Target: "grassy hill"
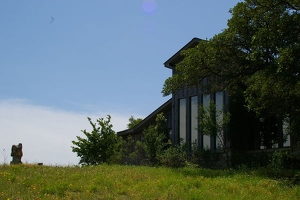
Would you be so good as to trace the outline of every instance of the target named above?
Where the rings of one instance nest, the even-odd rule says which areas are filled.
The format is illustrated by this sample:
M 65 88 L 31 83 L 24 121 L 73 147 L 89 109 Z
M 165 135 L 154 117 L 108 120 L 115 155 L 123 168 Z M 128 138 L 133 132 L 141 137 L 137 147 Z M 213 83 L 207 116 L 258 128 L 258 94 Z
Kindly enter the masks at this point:
M 0 168 L 0 199 L 6 200 L 45 199 L 142 199 L 227 199 L 290 199 L 300 199 L 300 186 L 292 183 L 296 180 L 269 178 L 263 170 L 213 170 L 194 168 L 185 168 L 177 169 L 165 168 L 105 165 L 86 167 L 62 167 L 50 166 L 22 165 L 14 166 L 2 165 Z M 286 173 L 295 175 L 299 172 L 286 171 Z M 271 177 L 277 177 L 275 171 Z

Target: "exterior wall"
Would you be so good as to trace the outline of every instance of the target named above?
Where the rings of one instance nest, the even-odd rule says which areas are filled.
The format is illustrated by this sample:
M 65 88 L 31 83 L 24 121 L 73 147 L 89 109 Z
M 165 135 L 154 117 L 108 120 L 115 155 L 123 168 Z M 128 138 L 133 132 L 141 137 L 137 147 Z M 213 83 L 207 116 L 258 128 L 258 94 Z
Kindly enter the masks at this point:
M 173 96 L 172 101 L 173 105 L 172 110 L 173 108 L 173 117 L 172 132 L 173 140 L 175 144 L 179 144 L 180 142 L 180 135 L 188 145 L 189 149 L 190 148 L 192 141 L 192 137 L 191 133 L 196 131 L 192 130 L 191 123 L 192 119 L 191 118 L 191 113 L 193 113 L 195 113 L 195 109 L 193 112 L 191 110 L 191 98 L 193 97 L 197 97 L 197 101 L 198 103 L 196 112 L 198 112 L 198 106 L 200 105 L 201 93 L 200 95 L 197 87 L 193 88 L 187 88 L 185 89 Z M 201 138 L 198 131 L 197 136 L 197 143 L 200 144 L 201 140 Z M 180 101 L 185 101 L 185 107 L 183 108 L 182 106 L 184 105 L 181 105 L 181 109 L 180 108 Z M 180 118 L 185 122 L 185 124 L 184 124 L 180 122 Z M 186 115 L 184 116 L 180 116 L 180 113 Z M 183 110 L 184 108 L 184 112 L 182 112 L 182 108 Z M 183 131 L 184 135 L 182 133 Z
M 195 113 L 198 113 L 199 106 L 203 106 L 205 107 L 209 105 L 209 101 L 213 101 L 217 103 L 216 109 L 222 109 L 223 106 L 227 107 L 231 115 L 229 125 L 224 132 L 224 144 L 226 148 L 230 148 L 239 151 L 243 152 L 264 149 L 275 149 L 279 148 L 290 147 L 291 141 L 289 135 L 286 142 L 284 139 L 284 125 L 281 120 L 275 120 L 271 117 L 272 121 L 267 118 L 262 123 L 262 119 L 257 117 L 254 113 L 248 111 L 244 105 L 244 99 L 240 99 L 236 96 L 230 98 L 227 92 L 221 92 L 210 94 L 206 94 L 196 86 L 194 87 L 182 89 L 172 96 L 172 140 L 174 144 L 180 144 L 181 141 L 187 144 L 187 151 L 190 152 L 193 144 L 196 143 L 199 147 L 216 151 L 220 148 L 221 141 L 214 136 L 201 135 L 201 126 L 195 131 L 195 127 L 191 125 L 196 123 L 192 116 L 195 117 Z M 266 142 L 267 146 L 262 145 L 263 141 L 263 137 L 266 141 L 275 140 L 272 145 Z M 195 106 L 191 100 L 197 98 L 197 106 Z M 174 68 L 172 73 L 175 73 Z
M 205 149 L 209 148 L 212 153 L 209 159 L 204 162 L 209 166 L 225 166 L 238 165 L 242 163 L 246 163 L 258 154 L 257 158 L 262 158 L 265 154 L 269 156 L 276 151 L 284 151 L 291 152 L 294 157 L 300 157 L 300 147 L 291 149 L 291 142 L 289 136 L 287 141 L 284 140 L 284 124 L 279 120 L 268 123 L 265 123 L 265 126 L 275 127 L 277 130 L 268 128 L 269 134 L 277 134 L 278 142 L 273 146 L 266 148 L 262 148 L 262 140 L 261 136 L 262 132 L 261 123 L 260 119 L 253 113 L 249 112 L 244 105 L 244 101 L 236 102 L 237 99 L 231 100 L 227 92 L 222 92 L 210 94 L 204 94 L 198 87 L 186 88 L 173 95 L 172 100 L 172 140 L 174 144 L 180 144 L 180 138 L 184 135 L 184 143 L 186 143 L 187 148 L 187 152 L 191 152 L 194 138 L 193 133 L 196 133 L 193 129 L 192 116 L 195 116 L 195 108 L 197 109 L 196 113 L 198 113 L 199 106 L 209 106 L 209 100 L 216 102 L 216 110 L 222 109 L 223 105 L 228 108 L 231 115 L 230 124 L 224 131 L 224 143 L 226 150 L 218 148 L 220 141 L 214 136 L 201 135 L 201 127 L 198 127 L 197 132 L 196 143 L 200 148 Z M 180 127 L 182 124 L 180 120 L 182 112 L 185 116 L 183 121 L 185 126 L 184 128 Z M 193 105 L 192 98 L 197 98 L 197 106 Z M 183 99 L 185 108 L 183 112 L 180 103 Z M 183 129 L 184 134 L 180 133 Z

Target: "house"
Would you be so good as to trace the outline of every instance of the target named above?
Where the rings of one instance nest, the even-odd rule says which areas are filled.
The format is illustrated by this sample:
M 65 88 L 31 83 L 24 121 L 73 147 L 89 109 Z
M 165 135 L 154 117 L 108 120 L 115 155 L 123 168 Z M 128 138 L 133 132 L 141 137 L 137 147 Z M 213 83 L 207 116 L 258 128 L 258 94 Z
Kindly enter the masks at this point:
M 246 152 L 268 151 L 278 149 L 291 150 L 291 137 L 285 133 L 285 125 L 282 120 L 275 117 L 257 118 L 255 114 L 248 111 L 244 106 L 244 98 L 238 93 L 233 97 L 229 97 L 228 93 L 224 91 L 208 94 L 204 93 L 199 87 L 195 87 L 185 88 L 172 95 L 172 98 L 165 103 L 147 117 L 134 128 L 122 131 L 117 133 L 119 136 L 126 137 L 130 135 L 137 140 L 141 140 L 143 130 L 155 121 L 155 116 L 159 113 L 163 112 L 167 120 L 170 133 L 170 138 L 173 144 L 178 144 L 182 141 L 187 144 L 187 152 L 191 151 L 193 144 L 197 144 L 201 149 L 208 149 L 212 152 L 219 152 L 221 144 L 233 152 L 239 152 L 235 154 L 231 153 L 232 159 L 234 159 L 234 155 L 239 155 Z M 215 102 L 216 106 L 216 110 L 222 110 L 225 106 L 229 111 L 231 116 L 229 125 L 222 133 L 222 137 L 210 136 L 201 134 L 201 129 L 198 122 L 198 114 L 199 106 L 207 107 L 211 101 Z M 172 70 L 172 74 L 176 74 L 176 64 L 182 60 L 181 51 L 187 49 L 195 47 L 202 39 L 194 38 L 184 46 L 164 63 L 164 67 L 168 68 Z

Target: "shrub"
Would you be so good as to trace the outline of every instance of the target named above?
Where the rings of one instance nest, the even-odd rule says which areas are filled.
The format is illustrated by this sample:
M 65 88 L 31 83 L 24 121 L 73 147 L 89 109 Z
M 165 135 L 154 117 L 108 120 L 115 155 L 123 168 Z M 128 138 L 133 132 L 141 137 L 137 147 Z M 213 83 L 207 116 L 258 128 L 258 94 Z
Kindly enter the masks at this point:
M 109 123 L 111 118 L 109 114 L 106 121 L 104 118 L 97 119 L 97 123 L 93 123 L 89 117 L 88 119 L 93 129 L 91 132 L 84 130 L 82 131 L 86 138 L 84 138 L 77 136 L 78 141 L 72 141 L 74 146 L 71 147 L 73 152 L 77 153 L 77 156 L 81 158 L 79 164 L 88 165 L 96 165 L 102 163 L 108 162 L 111 158 L 119 152 L 120 148 L 120 141 L 115 133 L 112 129 L 113 126 Z
M 174 167 L 176 168 L 180 167 L 184 167 L 187 160 L 186 157 L 186 153 L 183 147 L 184 146 L 174 146 L 170 147 L 164 151 L 164 152 L 159 158 L 161 164 L 168 167 Z
M 137 141 L 133 140 L 131 136 L 129 136 L 126 141 L 123 141 L 122 148 L 122 164 L 129 165 L 140 165 L 145 164 L 146 156 L 146 152 L 144 144 L 139 141 Z
M 168 132 L 166 124 L 166 120 L 163 114 L 164 113 L 161 113 L 157 115 L 156 119 L 156 123 L 155 125 L 151 125 L 146 129 L 143 131 L 144 136 L 142 141 L 145 146 L 145 149 L 149 158 L 150 162 L 154 165 L 158 165 L 159 164 L 159 160 L 158 158 L 168 146 L 168 140 L 166 136 Z
M 270 158 L 270 162 L 268 166 L 269 167 L 273 170 L 278 171 L 287 168 L 289 168 L 289 162 L 292 158 L 290 154 L 288 152 L 284 151 L 275 151 Z
M 203 149 L 198 145 L 197 144 L 193 144 L 192 147 L 191 155 L 190 156 L 189 161 L 193 163 L 203 167 L 207 167 L 211 165 L 211 158 L 212 154 L 210 150 L 205 148 Z

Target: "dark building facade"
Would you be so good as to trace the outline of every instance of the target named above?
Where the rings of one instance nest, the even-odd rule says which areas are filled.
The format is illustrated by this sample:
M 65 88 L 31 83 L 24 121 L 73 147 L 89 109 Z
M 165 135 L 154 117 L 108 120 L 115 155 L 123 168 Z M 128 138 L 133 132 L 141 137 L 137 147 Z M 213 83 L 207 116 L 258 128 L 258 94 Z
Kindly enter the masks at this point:
M 170 137 L 174 145 L 183 142 L 187 144 L 187 150 L 190 151 L 194 143 L 201 148 L 210 150 L 215 153 L 220 149 L 221 143 L 228 149 L 244 152 L 254 151 L 268 149 L 291 149 L 291 137 L 285 131 L 285 125 L 283 120 L 270 117 L 264 118 L 258 118 L 255 114 L 250 112 L 245 108 L 243 97 L 237 93 L 235 97 L 230 97 L 226 91 L 222 91 L 209 94 L 203 92 L 198 86 L 183 89 L 172 95 L 172 98 L 165 103 L 147 117 L 133 129 L 125 130 L 117 133 L 119 136 L 126 137 L 130 135 L 135 139 L 141 140 L 143 130 L 155 122 L 155 118 L 157 114 L 163 112 L 168 122 L 168 127 L 170 131 Z M 231 116 L 228 128 L 222 131 L 222 137 L 210 136 L 201 134 L 201 128 L 198 121 L 199 106 L 208 107 L 211 100 L 215 103 L 217 111 L 226 108 L 229 110 Z M 176 74 L 176 64 L 182 60 L 181 51 L 187 49 L 195 47 L 201 40 L 197 38 L 194 38 L 189 42 L 165 62 L 164 66 L 172 70 L 172 74 Z
M 216 102 L 216 110 L 222 110 L 224 106 L 228 104 L 228 97 L 227 93 L 223 91 L 215 93 L 209 94 L 204 93 L 201 89 L 196 86 L 195 87 L 187 88 L 183 89 L 172 95 L 172 132 L 171 136 L 172 140 L 175 144 L 179 144 L 181 141 L 187 144 L 188 151 L 190 150 L 193 143 L 203 148 L 214 150 L 220 148 L 221 143 L 225 142 L 225 146 L 229 145 L 229 141 L 227 138 L 226 132 L 224 130 L 224 136 L 222 141 L 218 138 L 214 136 L 209 136 L 201 134 L 201 128 L 198 124 L 198 114 L 199 106 L 208 107 L 210 102 L 211 101 Z M 176 74 L 176 64 L 182 60 L 181 51 L 187 49 L 195 47 L 201 40 L 197 38 L 194 38 L 164 63 L 164 66 L 172 70 L 172 74 Z

